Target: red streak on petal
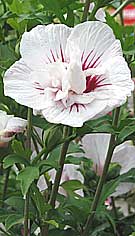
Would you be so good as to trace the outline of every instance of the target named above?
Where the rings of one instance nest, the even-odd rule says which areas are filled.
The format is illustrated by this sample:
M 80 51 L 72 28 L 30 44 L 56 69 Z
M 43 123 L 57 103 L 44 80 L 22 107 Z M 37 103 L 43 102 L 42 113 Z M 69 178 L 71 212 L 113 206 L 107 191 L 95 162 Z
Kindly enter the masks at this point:
M 51 59 L 47 56 L 48 59 L 50 63 L 52 63 Z
M 86 70 L 87 68 L 87 66 L 86 65 L 88 60 L 90 56 L 93 51 L 91 51 L 87 56 L 85 60 L 82 65 L 82 70 Z M 83 52 L 83 54 L 84 54 L 84 53 Z
M 35 87 L 35 89 L 40 90 L 44 90 L 44 89 L 39 87 Z
M 98 57 L 97 58 L 93 63 L 94 64 L 90 65 L 92 61 L 88 64 L 88 68 L 93 68 L 97 66 L 96 64 L 96 66 L 94 65 L 98 62 L 99 65 L 99 60 L 101 56 L 100 56 Z
M 62 47 L 60 45 L 60 49 L 62 62 L 65 62 L 64 57 L 63 50 L 62 52 Z
M 81 57 L 81 62 L 83 62 L 84 52 L 84 50 Z
M 86 79 L 86 91 L 85 89 L 84 93 L 88 93 L 95 90 L 97 88 L 105 86 L 112 85 L 108 83 L 109 84 L 103 83 L 105 84 L 101 84 L 105 79 L 106 78 L 101 79 L 101 76 L 95 76 L 91 77 L 93 76 L 88 76 Z
M 82 64 L 82 70 L 86 70 L 90 68 L 95 68 L 100 62 L 100 60 L 98 59 L 100 59 L 102 55 L 98 56 L 95 60 L 96 55 L 94 54 L 89 63 L 87 64 L 89 58 L 93 51 L 93 49 L 87 56 L 85 60 Z M 82 54 L 81 61 L 83 61 L 84 53 L 84 51 Z
M 85 105 L 83 104 L 77 103 L 75 103 L 71 105 L 70 108 L 70 113 L 75 105 L 76 108 L 78 113 L 79 111 L 79 106 L 81 106 L 85 108 Z
M 55 56 L 54 55 L 52 51 L 53 50 L 50 50 L 53 58 L 54 62 L 56 62 Z
M 37 86 L 33 88 L 35 88 L 35 89 L 44 91 L 44 87 L 43 89 L 39 82 L 35 82 L 33 83 Z

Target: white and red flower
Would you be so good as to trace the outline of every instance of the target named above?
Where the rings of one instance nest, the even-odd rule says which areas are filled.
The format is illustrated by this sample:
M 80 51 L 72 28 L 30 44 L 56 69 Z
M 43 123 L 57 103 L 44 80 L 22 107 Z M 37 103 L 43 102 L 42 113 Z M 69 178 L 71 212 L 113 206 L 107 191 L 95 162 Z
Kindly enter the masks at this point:
M 15 134 L 22 132 L 25 130 L 27 123 L 27 121 L 23 119 L 18 117 L 14 117 L 13 115 L 7 115 L 7 113 L 1 110 L 0 111 L 0 147 L 12 140 Z
M 56 25 L 51 24 L 47 26 L 41 25 L 34 28 L 29 32 L 23 34 L 20 46 L 21 59 L 11 66 L 5 74 L 4 83 L 4 87 L 5 95 L 13 98 L 19 103 L 37 110 L 41 110 L 43 116 L 51 123 L 60 123 L 75 127 L 81 127 L 86 120 L 95 119 L 107 113 L 113 109 L 125 103 L 127 96 L 130 96 L 134 86 L 131 77 L 130 71 L 122 55 L 122 51 L 120 41 L 116 39 L 111 28 L 102 22 L 91 21 L 80 24 L 76 26 L 72 29 L 62 24 Z

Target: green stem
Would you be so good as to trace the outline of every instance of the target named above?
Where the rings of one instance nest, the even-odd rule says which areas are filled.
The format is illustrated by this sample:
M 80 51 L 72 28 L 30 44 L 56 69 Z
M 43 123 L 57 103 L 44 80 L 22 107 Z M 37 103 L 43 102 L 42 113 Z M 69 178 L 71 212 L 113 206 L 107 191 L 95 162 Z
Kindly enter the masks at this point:
M 131 2 L 133 1 L 130 0 L 125 0 L 116 10 L 112 15 L 114 17 L 121 12 L 123 8 Z
M 11 167 L 10 169 L 9 167 L 6 171 L 5 179 L 4 184 L 3 193 L 3 197 L 2 198 L 3 202 L 2 206 L 4 207 L 4 201 L 6 197 L 7 190 L 9 177 Z
M 32 135 L 32 139 L 35 150 L 38 155 L 39 151 L 38 145 L 34 136 L 35 135 Z
M 41 152 L 39 152 L 32 162 L 33 165 L 37 163 L 38 161 L 38 159 L 39 161 L 43 154 L 44 156 L 44 160 L 46 158 L 49 152 L 50 151 L 46 149 L 48 148 L 44 147 Z
M 64 143 L 63 144 L 61 151 L 59 162 L 59 169 L 57 171 L 54 182 L 53 188 L 51 194 L 49 204 L 50 202 L 50 204 L 53 208 L 55 207 L 55 203 L 57 195 L 60 182 L 62 174 L 63 169 L 66 156 L 68 148 L 70 141 L 67 141 Z M 72 129 L 69 127 L 64 127 L 64 138 L 65 138 L 71 135 Z
M 31 142 L 32 128 L 32 112 L 31 108 L 28 108 L 27 119 L 28 123 L 27 126 L 27 136 L 26 147 L 29 149 L 31 149 Z
M 84 232 L 83 232 L 82 236 L 88 236 L 89 231 L 91 226 L 93 222 L 93 221 L 96 211 L 100 198 L 102 192 L 103 186 L 105 182 L 109 167 L 109 165 L 111 161 L 112 156 L 115 146 L 116 135 L 114 134 L 112 134 L 110 139 L 109 146 L 106 159 L 104 166 L 103 172 L 101 177 L 100 178 L 96 191 L 94 199 L 91 207 L 90 214 L 91 215 L 89 215 L 84 228 Z M 118 120 L 120 111 L 120 108 L 117 108 L 114 115 L 113 126 L 116 127 L 117 127 Z
M 55 206 L 55 204 L 58 192 L 59 187 L 62 174 L 65 160 L 66 156 L 70 141 L 72 140 L 69 139 L 65 141 L 62 146 L 59 160 L 59 169 L 57 170 L 55 178 L 53 187 L 51 193 L 49 203 L 52 207 L 53 209 Z M 63 137 L 64 139 L 68 138 L 71 134 L 72 132 L 72 128 L 70 127 L 65 126 L 64 129 L 63 133 Z M 41 225 L 41 236 L 48 236 L 48 232 L 49 226 L 48 224 L 43 224 L 45 225 Z M 48 216 L 47 217 L 48 219 Z
M 29 228 L 29 224 L 28 226 L 29 222 L 29 190 L 26 195 L 25 203 L 24 208 L 24 236 L 28 236 L 30 235 Z M 31 149 L 31 138 L 32 122 L 32 111 L 29 107 L 28 109 L 27 118 L 28 123 L 27 128 L 27 137 L 26 144 L 26 148 Z
M 123 8 L 120 12 L 120 14 L 121 24 L 124 25 L 123 10 Z M 123 0 L 120 0 L 120 4 L 122 5 L 123 4 Z
M 29 236 L 30 235 L 29 232 L 29 191 L 26 195 L 25 203 L 24 208 L 24 236 Z
M 43 148 L 43 143 L 36 129 L 35 130 L 34 126 L 32 131 L 34 132 L 32 132 L 36 139 L 39 145 Z
M 121 230 L 119 226 L 119 220 L 117 212 L 117 209 L 115 205 L 115 201 L 114 197 L 111 197 L 112 209 L 114 214 L 114 218 L 116 222 L 118 222 L 117 226 L 116 227 L 116 233 L 115 231 L 116 236 L 122 236 Z
M 97 11 L 99 8 L 98 4 L 97 6 L 96 4 L 91 14 L 90 15 L 89 19 L 90 21 L 95 20 L 95 15 Z
M 90 5 L 90 0 L 86 0 L 84 9 L 82 18 L 82 22 L 85 22 L 87 19 L 89 9 Z

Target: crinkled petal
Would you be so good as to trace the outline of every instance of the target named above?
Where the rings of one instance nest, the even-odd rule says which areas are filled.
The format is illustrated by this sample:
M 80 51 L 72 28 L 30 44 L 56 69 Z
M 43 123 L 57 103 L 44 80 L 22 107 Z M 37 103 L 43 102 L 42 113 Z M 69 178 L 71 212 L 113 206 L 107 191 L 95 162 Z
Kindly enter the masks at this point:
M 86 105 L 79 104 L 79 105 L 74 104 L 74 105 L 67 108 L 64 107 L 63 104 L 59 103 L 55 103 L 55 105 L 49 108 L 44 109 L 42 112 L 43 115 L 46 119 L 47 120 L 52 123 L 59 123 L 67 125 L 74 127 L 81 127 L 85 121 L 96 117 L 96 115 L 103 111 L 105 109 L 106 105 L 106 101 L 102 100 L 95 100 L 91 103 Z
M 97 67 L 98 66 L 102 66 L 102 63 L 104 63 L 104 59 L 105 57 L 106 61 L 114 56 L 118 55 L 122 55 L 122 51 L 121 46 L 119 40 L 116 40 L 112 30 L 110 27 L 105 24 L 101 22 L 92 21 L 90 22 L 86 22 L 75 26 L 70 35 L 67 42 L 67 46 L 66 51 L 68 56 L 70 57 L 70 45 L 74 44 L 79 48 L 80 52 L 80 56 L 82 60 L 82 66 L 83 70 L 85 70 L 89 68 Z
M 41 76 L 41 72 L 40 71 L 38 75 L 35 75 L 35 81 L 36 83 L 36 76 L 37 76 L 39 80 L 38 80 L 36 85 L 33 80 L 34 79 L 33 72 L 25 63 L 21 58 L 19 61 L 18 61 L 7 70 L 5 74 L 4 81 L 4 91 L 5 95 L 10 97 L 14 99 L 19 103 L 26 106 L 39 110 L 44 108 L 45 106 L 45 101 L 44 90 L 42 86 L 42 82 L 43 82 L 42 78 L 38 76 Z
M 30 67 L 34 69 L 38 69 L 42 68 L 48 64 L 57 61 L 66 61 L 67 59 L 65 55 L 65 49 L 67 41 L 67 37 L 68 38 L 71 31 L 71 29 L 65 25 L 60 24 L 58 25 L 51 24 L 47 26 L 43 25 L 41 25 L 37 26 L 30 31 L 31 32 L 25 32 L 22 37 L 20 48 L 21 55 L 23 59 Z

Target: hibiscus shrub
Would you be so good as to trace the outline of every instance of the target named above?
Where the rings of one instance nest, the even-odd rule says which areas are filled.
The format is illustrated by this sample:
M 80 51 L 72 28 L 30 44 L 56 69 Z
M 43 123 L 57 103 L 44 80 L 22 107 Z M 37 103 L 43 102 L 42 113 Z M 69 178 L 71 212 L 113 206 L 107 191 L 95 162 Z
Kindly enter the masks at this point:
M 135 145 L 135 104 L 134 85 L 135 67 L 135 18 L 134 14 L 135 8 L 135 1 L 107 0 L 54 0 L 0 0 L 0 55 L 0 173 L 0 236 L 104 236 L 135 236 L 135 230 Z M 133 25 L 128 25 L 124 17 L 129 17 L 128 22 Z

